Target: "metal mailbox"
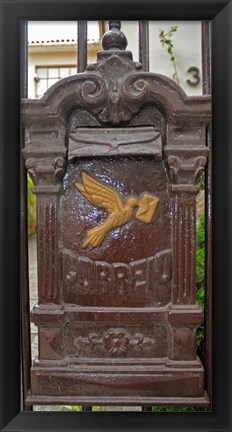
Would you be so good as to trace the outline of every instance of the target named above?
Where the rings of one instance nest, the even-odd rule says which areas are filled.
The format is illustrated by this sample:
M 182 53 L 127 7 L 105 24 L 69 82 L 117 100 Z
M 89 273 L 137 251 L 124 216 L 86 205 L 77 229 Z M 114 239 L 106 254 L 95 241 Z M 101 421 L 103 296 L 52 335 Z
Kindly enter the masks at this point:
M 198 180 L 207 163 L 208 149 L 206 143 L 205 129 L 210 121 L 210 96 L 188 97 L 175 82 L 164 76 L 143 71 L 140 63 L 133 62 L 131 52 L 126 51 L 127 42 L 118 21 L 111 21 L 109 31 L 104 35 L 97 63 L 89 65 L 86 71 L 60 80 L 39 100 L 22 100 L 22 121 L 25 139 L 24 156 L 27 169 L 34 182 L 33 192 L 37 195 L 38 301 L 31 313 L 31 319 L 39 328 L 39 356 L 34 360 L 31 370 L 32 389 L 27 399 L 30 403 L 120 404 L 143 405 L 164 402 L 190 404 L 207 404 L 204 382 L 204 369 L 196 352 L 196 331 L 202 319 L 202 312 L 196 301 L 196 195 L 198 191 Z

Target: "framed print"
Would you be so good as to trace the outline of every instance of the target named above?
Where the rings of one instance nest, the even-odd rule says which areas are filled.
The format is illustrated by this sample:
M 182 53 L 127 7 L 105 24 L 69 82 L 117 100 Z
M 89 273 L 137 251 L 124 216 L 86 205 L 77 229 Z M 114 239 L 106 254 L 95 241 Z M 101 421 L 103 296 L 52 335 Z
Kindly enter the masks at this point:
M 116 2 L 110 1 L 50 1 L 10 2 L 1 0 L 1 64 L 2 72 L 1 101 L 1 171 L 2 175 L 1 242 L 1 431 L 85 430 L 230 431 L 232 426 L 230 413 L 231 391 L 231 227 L 231 33 L 231 1 L 185 1 Z M 178 26 L 172 27 L 167 34 L 160 29 L 159 37 L 174 66 L 173 79 L 148 71 L 147 21 L 201 21 L 206 44 L 203 48 L 203 96 L 189 97 L 180 89 L 171 38 Z M 78 76 L 71 64 L 36 64 L 34 80 L 35 99 L 26 99 L 26 50 L 22 49 L 26 21 L 79 21 Z M 37 211 L 38 302 L 32 309 L 30 319 L 39 331 L 39 356 L 30 361 L 29 300 L 26 286 L 28 279 L 28 246 L 24 223 L 26 219 L 25 190 L 27 172 L 33 180 Z M 196 332 L 202 320 L 201 299 L 196 302 L 196 243 L 200 242 L 196 228 L 196 198 L 202 173 L 205 174 L 206 228 L 201 228 L 205 233 L 205 334 L 205 353 L 202 359 L 197 355 Z M 109 20 L 109 30 L 101 28 L 102 48 L 95 55 L 97 62 L 86 65 L 85 20 Z M 139 60 L 133 62 L 121 24 L 125 20 L 139 22 Z M 143 406 L 142 411 L 106 412 L 85 412 L 98 403 L 104 405 Z M 83 412 L 32 411 L 33 405 L 86 406 Z M 192 89 L 199 84 L 199 69 L 191 65 L 187 82 Z M 185 406 L 186 410 L 156 410 L 153 406 Z M 212 63 L 206 56 L 212 49 Z

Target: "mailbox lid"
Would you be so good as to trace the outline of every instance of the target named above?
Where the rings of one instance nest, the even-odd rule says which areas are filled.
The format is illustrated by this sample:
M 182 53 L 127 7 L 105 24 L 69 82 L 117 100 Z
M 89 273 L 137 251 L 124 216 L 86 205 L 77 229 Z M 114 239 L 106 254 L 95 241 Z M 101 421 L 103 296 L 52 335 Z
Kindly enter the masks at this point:
M 69 139 L 68 159 L 71 161 L 76 157 L 103 156 L 126 155 L 151 155 L 157 160 L 162 160 L 162 142 L 161 133 L 151 126 L 144 127 L 114 128 L 78 128 L 70 132 Z

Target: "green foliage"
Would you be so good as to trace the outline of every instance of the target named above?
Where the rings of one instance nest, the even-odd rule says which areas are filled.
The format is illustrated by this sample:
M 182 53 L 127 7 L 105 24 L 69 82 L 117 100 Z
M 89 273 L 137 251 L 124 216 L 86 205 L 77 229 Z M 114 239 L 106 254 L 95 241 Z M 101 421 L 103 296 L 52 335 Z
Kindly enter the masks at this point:
M 205 255 L 205 251 L 202 247 L 202 249 L 198 249 L 196 252 L 196 276 L 197 296 L 197 300 L 201 301 L 202 298 L 204 300 L 203 296 L 204 284 L 204 267 Z
M 197 332 L 196 338 L 197 348 L 197 352 L 200 358 L 203 359 L 204 347 L 204 325 L 203 323 L 198 327 Z
M 82 407 L 80 406 L 74 406 L 64 405 L 60 407 L 63 410 L 73 412 L 82 411 Z
M 204 287 L 202 286 L 201 285 L 200 289 L 197 290 L 197 294 L 196 297 L 197 301 L 201 307 L 203 312 L 204 310 Z
M 205 188 L 205 176 L 204 172 L 203 172 L 199 180 L 199 184 L 200 190 L 204 190 Z
M 204 249 L 205 241 L 205 215 L 203 214 L 201 214 L 198 219 L 197 224 L 197 237 L 196 235 L 197 250 L 202 249 Z
M 105 407 L 101 406 L 92 406 L 92 411 L 107 412 L 111 410 L 111 408 L 109 407 L 103 406 Z
M 196 239 L 197 248 L 196 253 L 196 283 L 197 291 L 196 295 L 198 303 L 199 303 L 202 308 L 203 312 L 204 310 L 204 287 L 205 265 L 205 216 L 206 215 L 202 214 L 199 216 L 198 223 Z
M 165 34 L 164 30 L 160 29 L 159 32 L 160 41 L 162 45 L 162 47 L 166 48 L 167 52 L 170 57 L 170 62 L 171 60 L 174 70 L 174 74 L 173 72 L 172 79 L 175 80 L 179 85 L 179 79 L 176 66 L 175 59 L 174 48 L 172 38 L 173 34 L 177 31 L 178 27 L 179 26 L 172 26 Z
M 179 406 L 181 407 L 175 406 L 177 407 L 173 406 L 168 407 L 162 406 L 152 406 L 152 412 L 193 412 L 197 410 L 197 409 L 190 406 Z
M 197 224 L 197 230 L 196 241 L 197 245 L 196 256 L 196 299 L 202 309 L 204 315 L 204 297 L 205 291 L 204 287 L 205 267 L 205 215 L 201 214 L 198 219 Z M 204 341 L 204 326 L 203 321 L 197 331 L 197 349 L 199 357 L 201 358 L 203 357 Z
M 33 235 L 31 234 L 35 233 L 36 223 L 36 197 L 32 192 L 33 183 L 32 179 L 31 179 L 28 174 L 27 178 L 27 182 L 28 208 L 28 235 Z
M 60 407 L 62 410 L 72 412 L 82 411 L 82 406 L 74 406 L 68 405 L 64 405 Z M 110 410 L 110 408 L 108 407 L 96 406 L 92 406 L 92 411 L 98 411 L 105 412 Z

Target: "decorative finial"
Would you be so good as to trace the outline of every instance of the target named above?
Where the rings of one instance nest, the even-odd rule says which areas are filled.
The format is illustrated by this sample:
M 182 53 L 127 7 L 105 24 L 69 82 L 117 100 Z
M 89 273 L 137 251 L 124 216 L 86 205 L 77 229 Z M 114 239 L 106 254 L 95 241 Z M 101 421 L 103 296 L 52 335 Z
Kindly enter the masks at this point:
M 121 51 L 126 49 L 128 43 L 126 37 L 122 31 L 120 30 L 121 28 L 121 22 L 117 20 L 112 20 L 110 21 L 109 22 L 109 31 L 105 33 L 102 39 L 102 45 L 103 49 L 107 51 L 110 50 L 119 50 Z
M 113 30 L 114 29 L 120 30 L 121 28 L 121 22 L 117 20 L 110 20 L 108 26 L 109 24 L 109 30 Z

